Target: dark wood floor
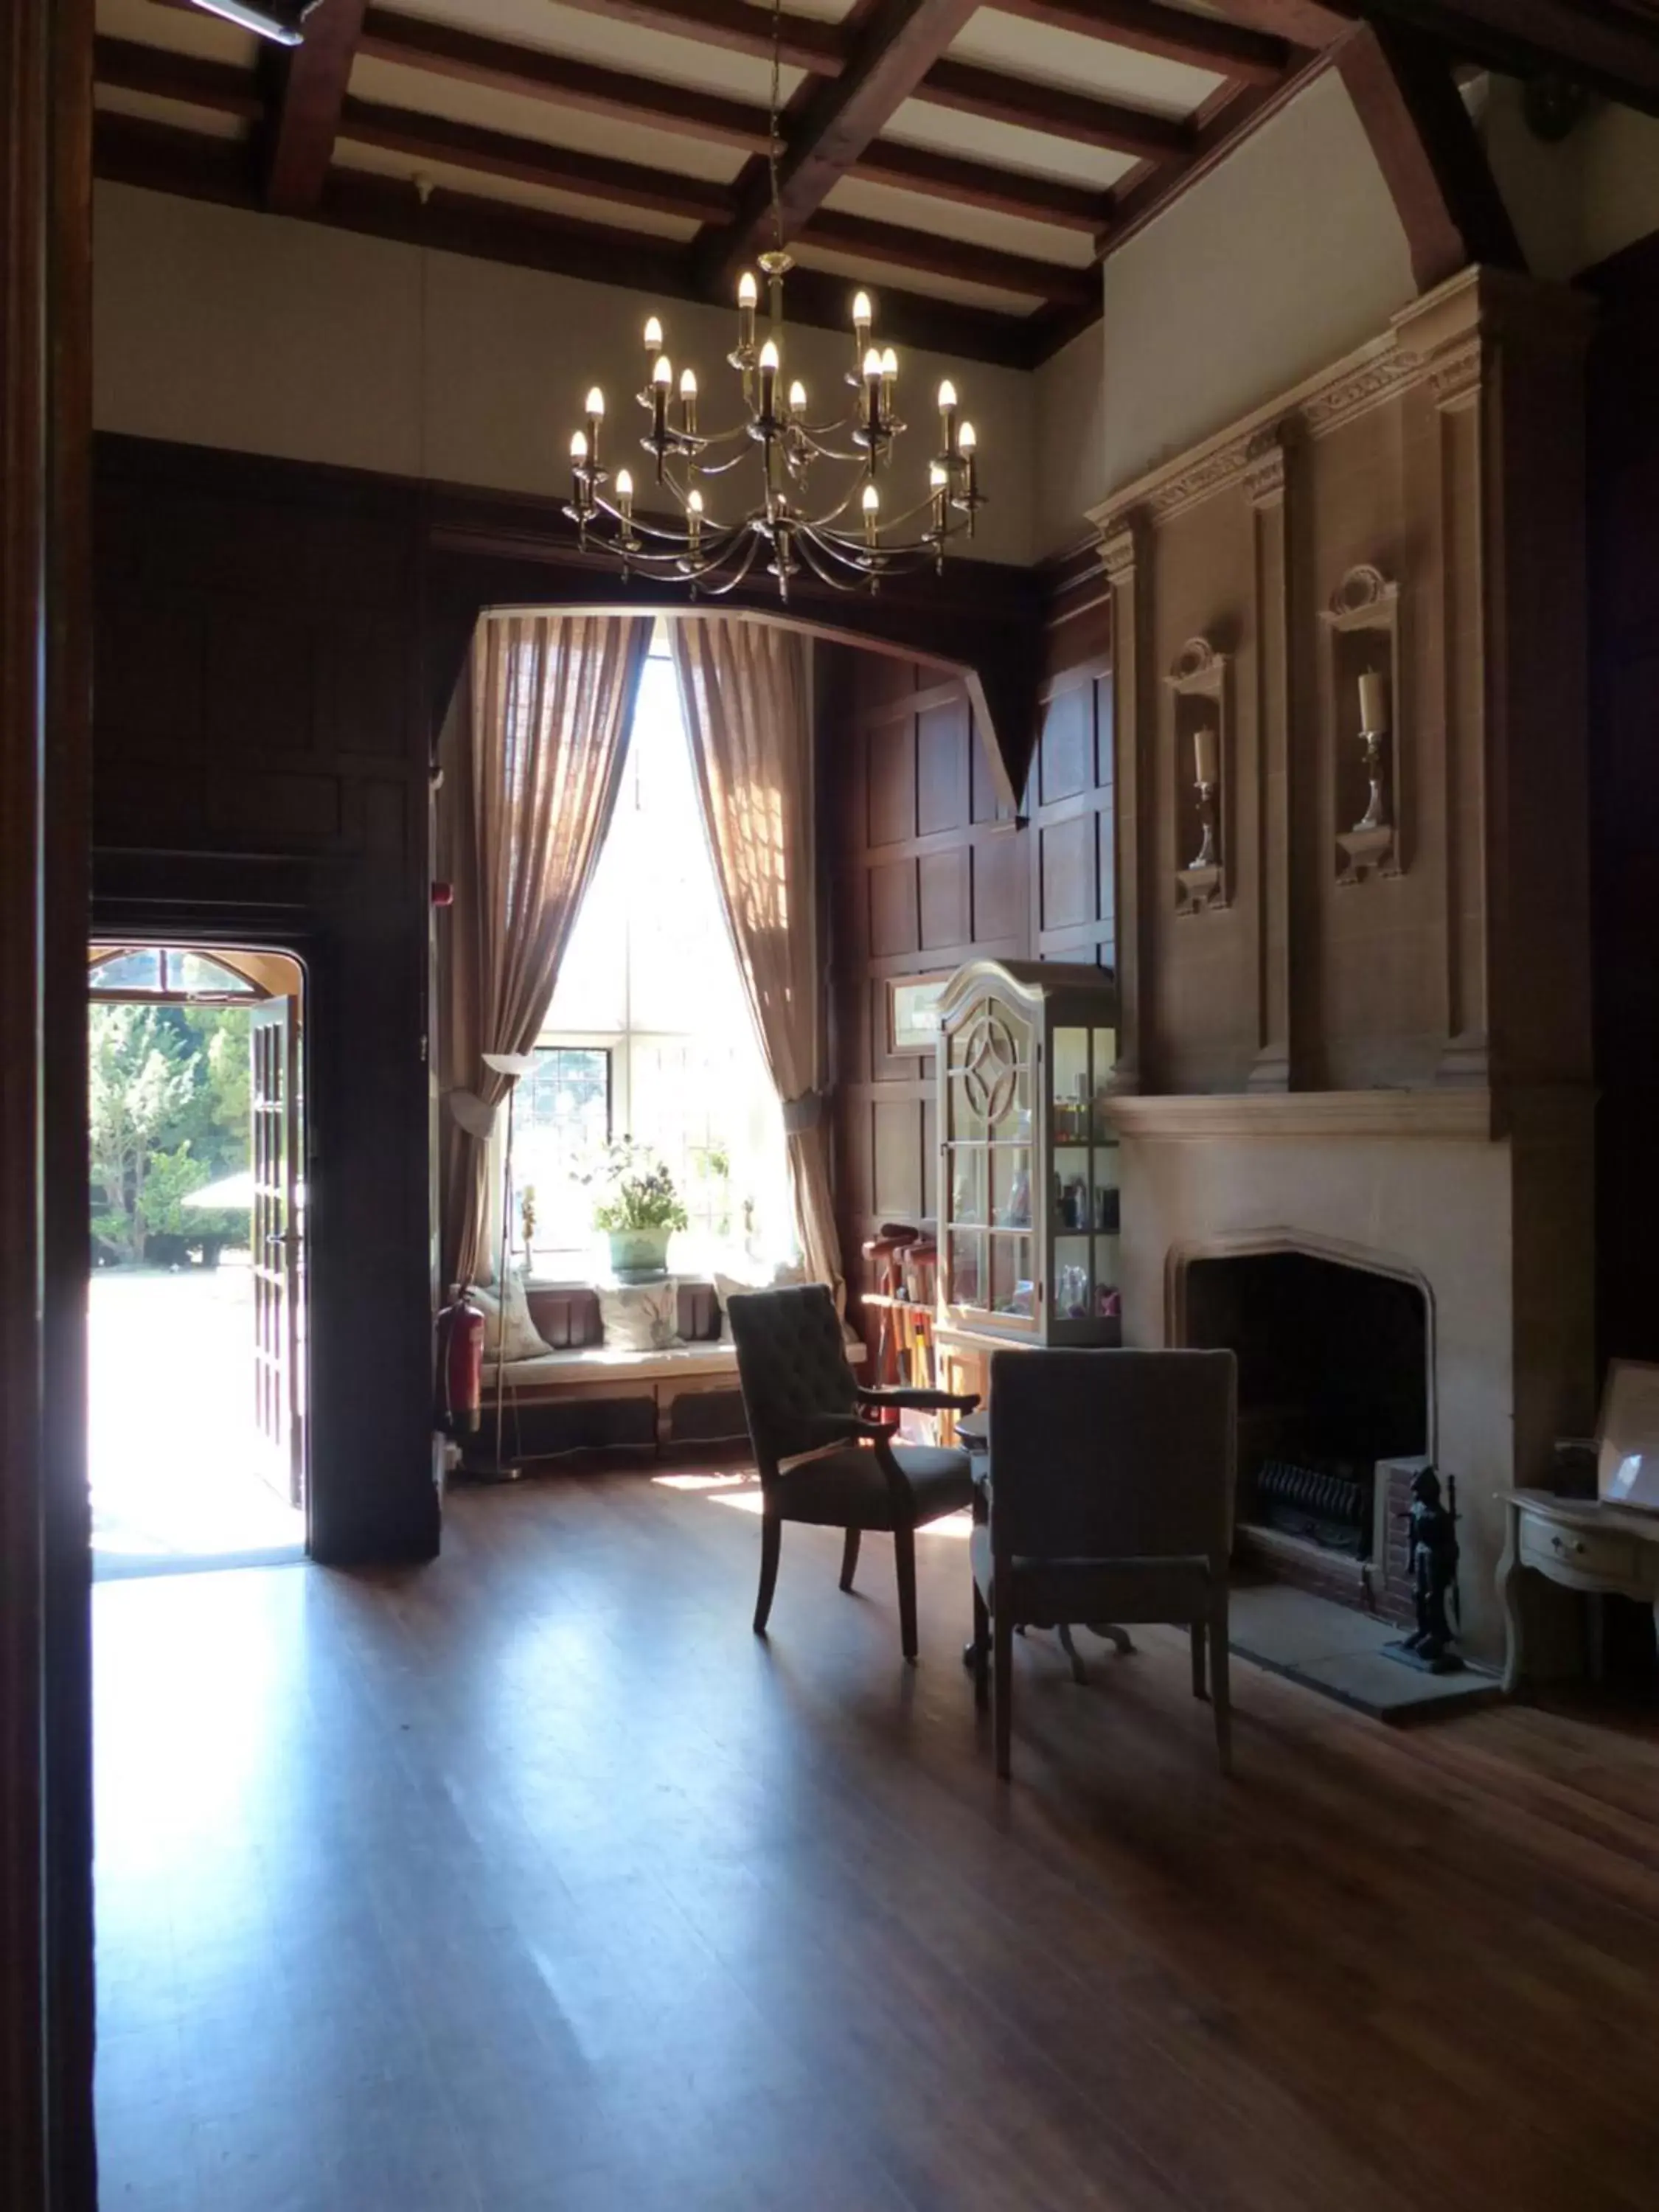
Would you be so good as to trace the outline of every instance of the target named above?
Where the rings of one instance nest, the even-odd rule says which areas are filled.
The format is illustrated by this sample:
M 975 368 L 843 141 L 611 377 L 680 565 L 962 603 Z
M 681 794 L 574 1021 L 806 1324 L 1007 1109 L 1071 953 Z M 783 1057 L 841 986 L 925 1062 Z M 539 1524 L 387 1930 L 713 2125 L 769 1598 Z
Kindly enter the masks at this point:
M 1243 1664 L 1236 1667 L 1237 1779 L 1222 1783 L 1181 1641 L 1160 1631 L 1079 1690 L 1046 1637 L 1020 1652 L 1015 1784 L 1000 1790 L 957 1654 L 969 1613 L 965 1545 L 948 1534 L 922 1541 L 922 1663 L 901 1665 L 889 1547 L 868 1540 L 856 1598 L 836 1592 L 837 1537 L 789 1528 L 769 1644 L 749 1631 L 758 1524 L 710 1494 L 613 1474 L 453 1497 L 440 1565 L 375 1578 L 292 1567 L 103 1585 L 97 1593 L 102 2159 L 105 2212 L 1589 2212 L 1659 2203 L 1659 1735 L 1515 1707 L 1395 1734 Z

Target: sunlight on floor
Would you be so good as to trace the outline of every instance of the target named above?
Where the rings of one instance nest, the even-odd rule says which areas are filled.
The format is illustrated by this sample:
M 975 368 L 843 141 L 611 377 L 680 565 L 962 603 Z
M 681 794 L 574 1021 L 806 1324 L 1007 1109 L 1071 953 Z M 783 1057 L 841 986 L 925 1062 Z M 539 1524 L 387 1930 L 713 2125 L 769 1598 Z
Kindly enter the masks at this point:
M 720 1471 L 660 1474 L 651 1478 L 653 1483 L 665 1488 L 703 1493 L 711 1502 L 758 1516 L 763 1508 L 761 1485 L 752 1470 Z M 918 1535 L 966 1541 L 970 1536 L 973 1524 L 971 1511 L 965 1509 L 927 1523 L 918 1528 Z

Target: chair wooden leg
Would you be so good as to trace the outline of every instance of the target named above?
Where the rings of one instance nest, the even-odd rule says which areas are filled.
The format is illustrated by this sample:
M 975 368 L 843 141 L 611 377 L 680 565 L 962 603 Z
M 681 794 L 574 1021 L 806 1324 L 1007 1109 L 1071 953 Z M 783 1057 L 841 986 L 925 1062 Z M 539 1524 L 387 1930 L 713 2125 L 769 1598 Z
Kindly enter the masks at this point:
M 1086 1669 L 1078 1650 L 1069 1624 L 1062 1623 L 1057 1626 L 1057 1638 L 1069 1661 L 1074 1682 L 1080 1686 L 1086 1686 L 1088 1679 Z
M 902 1653 L 907 1662 L 916 1659 L 918 1650 L 915 1542 L 915 1528 L 905 1526 L 895 1528 L 894 1540 Z
M 1011 1777 L 1013 1624 L 1006 1607 L 999 1607 L 993 1613 L 993 1688 L 995 1770 L 999 1778 L 1007 1779 Z
M 839 1587 L 844 1592 L 851 1592 L 860 1553 L 861 1530 L 854 1525 L 845 1530 L 843 1556 Z
M 975 1581 L 973 1591 L 973 1642 L 970 1648 L 975 1705 L 982 1710 L 988 1702 L 989 1695 L 990 1617 L 982 1593 Z
M 1200 1619 L 1192 1621 L 1190 1631 L 1193 1695 L 1200 1700 L 1206 1696 L 1206 1630 L 1205 1620 Z
M 780 1557 L 781 1520 L 773 1513 L 763 1513 L 762 1522 L 762 1547 L 759 1585 L 753 1627 L 757 1635 L 765 1632 L 775 1592 Z
M 1224 1587 L 1212 1607 L 1209 1625 L 1211 1688 L 1218 1760 L 1224 1776 L 1232 1771 L 1230 1692 L 1230 1661 L 1228 1601 Z

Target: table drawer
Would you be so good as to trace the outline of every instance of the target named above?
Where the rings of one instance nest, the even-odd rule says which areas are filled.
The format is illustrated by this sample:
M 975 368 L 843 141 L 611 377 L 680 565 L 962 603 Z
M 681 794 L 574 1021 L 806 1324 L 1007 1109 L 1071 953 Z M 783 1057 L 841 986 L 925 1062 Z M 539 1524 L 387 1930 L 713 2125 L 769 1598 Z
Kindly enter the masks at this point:
M 1547 1572 L 1553 1570 L 1610 1582 L 1634 1583 L 1641 1577 L 1636 1542 L 1622 1534 L 1583 1529 L 1550 1522 L 1541 1517 L 1522 1515 L 1519 1532 L 1519 1555 L 1522 1563 Z

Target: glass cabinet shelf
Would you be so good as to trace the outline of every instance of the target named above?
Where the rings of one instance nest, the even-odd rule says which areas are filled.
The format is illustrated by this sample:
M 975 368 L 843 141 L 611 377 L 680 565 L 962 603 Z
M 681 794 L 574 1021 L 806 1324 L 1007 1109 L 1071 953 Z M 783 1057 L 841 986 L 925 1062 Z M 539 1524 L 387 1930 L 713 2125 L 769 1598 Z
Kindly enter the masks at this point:
M 939 1309 L 941 1320 L 1032 1343 L 1103 1345 L 1120 1340 L 1120 1151 L 1108 1103 L 1117 1044 L 1115 982 L 1107 971 L 1062 963 L 973 962 L 956 973 L 939 1000 Z

